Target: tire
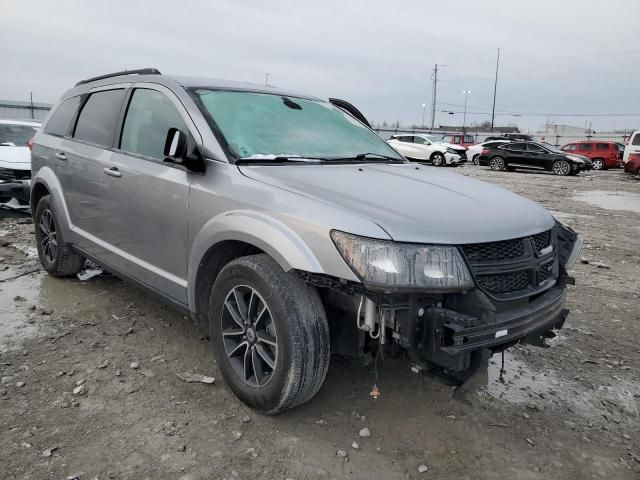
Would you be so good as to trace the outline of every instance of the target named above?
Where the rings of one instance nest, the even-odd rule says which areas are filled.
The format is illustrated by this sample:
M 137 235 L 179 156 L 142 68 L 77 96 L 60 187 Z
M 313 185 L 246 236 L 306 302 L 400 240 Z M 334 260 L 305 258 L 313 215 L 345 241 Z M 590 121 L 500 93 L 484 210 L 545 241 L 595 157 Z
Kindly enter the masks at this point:
M 489 165 L 492 170 L 497 171 L 501 171 L 505 169 L 505 163 L 503 158 L 499 156 L 493 156 L 489 161 Z
M 209 301 L 209 329 L 219 367 L 227 384 L 237 397 L 251 408 L 266 414 L 275 414 L 307 402 L 319 391 L 325 379 L 329 364 L 330 348 L 329 328 L 324 309 L 317 291 L 290 273 L 286 273 L 269 255 L 262 254 L 238 258 L 225 266 L 216 279 Z
M 434 166 L 439 167 L 444 166 L 446 162 L 445 159 L 444 154 L 443 154 L 439 152 L 434 152 L 431 156 L 430 158 L 433 165 Z
M 564 176 L 568 176 L 571 172 L 571 167 L 567 161 L 563 160 L 558 160 L 553 163 L 552 168 L 553 173 L 557 175 Z
M 74 251 L 71 245 L 65 241 L 62 231 L 59 228 L 60 223 L 50 194 L 42 197 L 37 205 L 34 217 L 35 233 L 38 255 L 43 268 L 51 275 L 55 277 L 61 277 L 74 275 L 81 270 L 84 264 L 85 258 Z
M 472 159 L 472 163 L 477 166 L 479 165 L 479 154 L 475 154 Z
M 606 165 L 603 159 L 597 158 L 592 160 L 592 164 L 593 164 L 592 168 L 595 170 L 606 170 Z

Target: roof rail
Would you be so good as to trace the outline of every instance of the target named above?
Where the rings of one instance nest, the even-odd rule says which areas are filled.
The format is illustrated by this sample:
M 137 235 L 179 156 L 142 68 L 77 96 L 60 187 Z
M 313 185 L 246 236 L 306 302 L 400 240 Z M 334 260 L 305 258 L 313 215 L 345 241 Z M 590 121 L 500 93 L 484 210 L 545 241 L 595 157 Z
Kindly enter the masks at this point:
M 129 75 L 134 74 L 141 75 L 162 74 L 159 70 L 155 68 L 144 68 L 142 69 L 130 70 L 126 70 L 97 76 L 82 80 L 76 83 L 75 87 L 76 86 L 95 81 L 112 77 L 125 75 Z

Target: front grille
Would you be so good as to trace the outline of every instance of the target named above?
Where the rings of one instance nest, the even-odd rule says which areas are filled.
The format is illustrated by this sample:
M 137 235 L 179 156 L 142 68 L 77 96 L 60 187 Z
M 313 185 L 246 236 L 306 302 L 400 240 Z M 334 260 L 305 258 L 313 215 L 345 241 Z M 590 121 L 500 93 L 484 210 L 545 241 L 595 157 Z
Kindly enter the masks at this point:
M 477 282 L 480 287 L 494 293 L 505 293 L 512 292 L 526 288 L 530 282 L 528 271 L 520 271 L 512 273 L 479 276 Z
M 551 230 L 544 232 L 540 233 L 533 236 L 533 240 L 537 251 L 541 251 L 549 246 L 551 242 Z
M 496 298 L 508 298 L 511 294 L 522 295 L 528 295 L 540 290 L 543 283 L 554 279 L 557 274 L 556 259 L 556 249 L 544 251 L 554 243 L 552 229 L 544 232 L 527 237 L 494 242 L 464 245 L 460 247 L 470 266 L 478 287 L 488 293 L 495 294 Z
M 510 240 L 475 244 L 465 245 L 462 246 L 463 251 L 469 261 L 500 260 L 517 258 L 523 256 L 525 252 L 524 249 L 523 239 Z
M 0 181 L 10 182 L 18 180 L 26 180 L 30 179 L 30 171 L 26 170 L 21 170 L 4 168 L 0 168 Z

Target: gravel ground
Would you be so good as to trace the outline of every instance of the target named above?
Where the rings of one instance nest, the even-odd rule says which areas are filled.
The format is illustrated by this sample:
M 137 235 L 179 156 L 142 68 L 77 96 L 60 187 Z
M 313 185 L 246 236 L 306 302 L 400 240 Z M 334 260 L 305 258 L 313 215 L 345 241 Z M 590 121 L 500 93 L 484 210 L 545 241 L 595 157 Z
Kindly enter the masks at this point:
M 506 352 L 504 382 L 499 381 L 499 355 L 462 388 L 454 389 L 428 377 L 411 373 L 405 361 L 388 359 L 378 365 L 381 397 L 374 403 L 369 396 L 374 376 L 373 368 L 334 359 L 325 386 L 311 403 L 276 417 L 259 416 L 238 402 L 222 381 L 207 339 L 189 320 L 134 287 L 106 274 L 86 280 L 52 278 L 42 273 L 34 253 L 34 228 L 27 217 L 0 214 L 0 479 L 223 479 L 416 479 L 420 478 L 457 479 L 638 479 L 640 475 L 640 267 L 640 182 L 617 171 L 595 172 L 565 179 L 547 174 L 496 172 L 468 165 L 458 172 L 493 182 L 538 201 L 585 236 L 584 260 L 573 270 L 578 285 L 569 289 L 567 327 L 543 348 L 519 345 Z M 216 377 L 216 383 L 187 383 L 177 376 L 186 373 Z

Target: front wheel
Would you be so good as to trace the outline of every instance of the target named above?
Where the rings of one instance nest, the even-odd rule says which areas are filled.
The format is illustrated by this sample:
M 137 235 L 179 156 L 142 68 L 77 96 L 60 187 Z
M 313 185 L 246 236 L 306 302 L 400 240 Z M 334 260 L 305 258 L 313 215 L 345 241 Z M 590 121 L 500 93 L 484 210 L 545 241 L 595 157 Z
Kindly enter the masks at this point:
M 61 230 L 59 220 L 50 195 L 45 195 L 40 200 L 37 205 L 34 217 L 36 244 L 39 258 L 44 269 L 52 276 L 60 277 L 74 275 L 81 270 L 84 263 L 84 258 L 73 250 L 70 244 L 66 243 Z
M 566 176 L 570 174 L 571 170 L 571 168 L 568 162 L 564 160 L 559 160 L 555 162 L 554 161 L 552 168 L 553 173 L 557 175 L 564 176 Z
M 328 369 L 330 349 L 329 330 L 325 312 L 317 291 L 292 274 L 286 272 L 267 254 L 239 258 L 226 265 L 217 277 L 210 297 L 209 328 L 219 366 L 227 384 L 239 399 L 252 408 L 267 414 L 274 414 L 300 405 L 311 399 L 322 386 Z
M 435 166 L 440 167 L 444 165 L 445 163 L 445 158 L 443 154 L 439 152 L 435 152 L 431 157 L 432 163 Z
M 489 164 L 491 169 L 495 171 L 501 171 L 505 169 L 505 163 L 503 158 L 498 156 L 497 156 L 490 158 Z

